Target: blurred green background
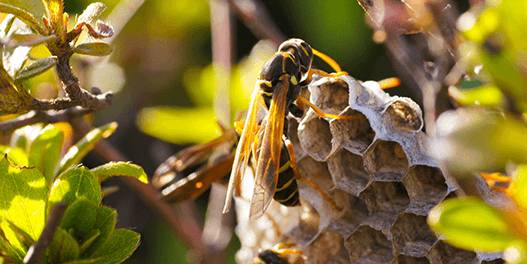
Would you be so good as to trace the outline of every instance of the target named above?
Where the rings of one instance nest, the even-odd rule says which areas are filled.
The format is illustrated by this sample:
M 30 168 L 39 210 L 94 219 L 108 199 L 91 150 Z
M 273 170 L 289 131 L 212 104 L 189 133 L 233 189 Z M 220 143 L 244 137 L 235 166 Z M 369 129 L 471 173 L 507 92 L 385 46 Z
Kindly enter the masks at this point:
M 150 177 L 158 165 L 184 146 L 164 142 L 140 131 L 136 124 L 136 119 L 141 110 L 148 107 L 167 106 L 183 108 L 211 105 L 213 84 L 210 15 L 209 2 L 202 0 L 155 0 L 145 1 L 113 43 L 114 51 L 105 67 L 89 71 L 87 86 L 97 86 L 103 90 L 119 90 L 112 106 L 95 114 L 94 125 L 98 126 L 116 120 L 120 128 L 108 139 L 126 155 L 127 159 L 143 167 Z M 358 80 L 377 80 L 395 76 L 383 46 L 374 44 L 371 38 L 372 31 L 365 25 L 364 12 L 356 1 L 343 0 L 305 1 L 298 0 L 280 1 L 262 1 L 276 24 L 288 38 L 295 37 L 303 39 L 313 47 L 335 59 L 343 69 Z M 116 179 L 111 179 L 105 185 L 121 185 L 120 191 L 104 199 L 104 203 L 117 209 L 118 215 L 118 227 L 131 228 L 142 235 L 140 247 L 126 263 L 189 263 L 187 248 L 180 240 L 176 240 L 162 222 L 131 192 Z M 233 65 L 237 65 L 251 50 L 258 40 L 242 22 L 233 15 Z M 211 140 L 217 133 L 213 113 L 204 110 L 204 114 L 185 114 L 188 126 L 175 128 L 193 134 L 203 134 L 199 141 Z M 65 1 L 66 12 L 70 14 L 80 14 L 90 1 Z M 120 1 L 114 0 L 102 0 L 108 8 L 102 17 L 103 21 Z M 92 167 L 103 163 L 91 153 L 84 161 L 85 166 Z M 234 253 L 240 245 L 234 237 L 230 252 L 230 263 L 234 263 Z M 169 141 L 191 143 L 194 142 L 175 133 Z M 196 201 L 204 211 L 208 198 L 206 193 Z M 151 126 L 152 131 L 169 131 L 173 128 L 169 124 L 166 128 Z M 314 62 L 327 71 L 332 70 L 318 58 Z M 192 128 L 193 122 L 208 125 L 202 129 Z M 407 96 L 402 89 L 388 92 Z M 233 82 L 244 73 L 233 73 Z M 244 89 L 253 90 L 252 83 Z

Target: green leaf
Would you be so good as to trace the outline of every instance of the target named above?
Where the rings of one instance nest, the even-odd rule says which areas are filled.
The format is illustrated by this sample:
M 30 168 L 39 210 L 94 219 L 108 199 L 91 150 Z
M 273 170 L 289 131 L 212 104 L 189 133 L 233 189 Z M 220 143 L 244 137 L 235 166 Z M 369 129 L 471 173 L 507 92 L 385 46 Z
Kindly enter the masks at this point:
M 144 183 L 148 183 L 147 176 L 142 167 L 128 162 L 110 162 L 92 169 L 91 170 L 94 175 L 99 179 L 99 182 L 102 182 L 108 178 L 112 176 L 130 176 L 138 179 Z
M 432 142 L 431 150 L 435 152 L 437 158 L 441 160 L 451 170 L 459 174 L 470 173 L 476 171 L 496 171 L 502 169 L 510 162 L 519 163 L 527 163 L 527 128 L 523 122 L 512 116 L 500 116 L 479 107 L 464 107 L 456 110 L 443 113 L 437 120 L 437 132 Z
M 527 33 L 527 29 L 517 26 L 527 23 L 527 17 L 526 12 L 527 4 L 523 1 L 497 1 L 495 2 L 485 2 L 484 5 L 474 8 L 459 18 L 458 24 L 464 37 L 474 43 L 474 47 L 472 50 L 466 49 L 462 57 L 469 56 L 476 61 L 471 64 L 483 63 L 484 69 L 492 78 L 494 83 L 506 94 L 516 101 L 516 104 L 522 112 L 527 112 L 527 97 L 524 88 L 527 83 L 527 75 L 521 70 L 527 63 L 527 59 L 525 52 L 527 49 L 527 42 L 524 37 Z
M 98 257 L 100 258 L 83 259 L 79 259 L 67 262 L 63 262 L 63 264 L 91 264 L 102 263 L 100 264 L 107 263 L 111 263 L 109 262 L 105 262 L 103 257 Z
M 49 256 L 50 260 L 48 263 L 56 263 L 57 257 L 61 260 L 57 263 L 62 263 L 78 259 L 80 251 L 79 245 L 76 239 L 69 233 L 65 229 L 58 227 L 53 238 L 52 242 L 48 248 L 47 252 Z
M 4 35 L 3 36 L 7 35 L 10 30 L 11 30 L 13 24 L 16 17 L 12 14 L 8 14 L 0 24 L 0 34 Z
M 78 198 L 85 198 L 89 200 L 95 205 L 99 205 L 101 201 L 101 192 L 99 184 L 97 180 L 89 170 L 83 167 L 78 168 L 73 168 L 61 174 L 56 178 L 50 191 L 48 202 L 46 209 L 46 216 L 54 204 L 65 200 L 71 206 Z
M 29 161 L 31 166 L 35 166 L 44 176 L 48 184 L 52 182 L 55 169 L 57 165 L 59 159 L 62 146 L 62 142 L 64 137 L 62 131 L 52 125 L 48 125 L 43 129 L 41 130 L 40 134 L 32 143 L 30 147 L 29 156 Z
M 10 258 L 17 263 L 18 263 L 22 262 L 25 255 L 25 251 L 19 251 L 15 248 L 13 246 L 8 240 L 7 236 L 6 235 L 2 229 L 7 224 L 7 220 L 6 222 L 3 222 L 0 226 L 0 249 L 5 255 L 6 256 Z M 11 231 L 10 228 L 9 231 Z
M 4 46 L 3 53 L 3 61 L 4 69 L 8 72 L 11 77 L 14 77 L 17 73 L 27 61 L 31 47 L 24 46 L 20 46 L 13 48 L 8 47 L 10 46 Z M 17 19 L 13 23 L 12 28 L 10 32 L 4 32 L 8 35 L 3 36 L 6 42 L 14 43 L 18 42 L 15 40 L 9 40 L 16 37 L 13 36 L 22 35 L 30 35 L 33 33 L 32 29 L 22 22 Z
M 4 242 L 6 242 L 5 246 L 10 250 L 9 256 L 14 260 L 20 260 L 16 263 L 21 263 L 26 254 L 28 249 L 15 231 L 11 229 L 11 224 L 7 221 L 0 222 L 0 227 L 5 238 Z
M 4 245 L 10 248 L 7 250 L 9 251 L 13 259 L 24 258 L 28 250 L 35 241 L 35 240 L 30 237 L 30 235 L 10 221 L 5 218 L 1 223 L 2 232 L 5 237 L 5 242 L 8 242 Z
M 527 165 L 524 164 L 517 167 L 514 173 L 514 175 L 513 179 L 516 179 L 516 185 L 515 187 L 517 191 L 514 195 L 514 199 L 518 204 L 521 208 L 527 208 Z
M 105 11 L 106 7 L 103 3 L 97 2 L 89 5 L 78 18 L 78 23 L 84 22 L 86 23 L 90 23 L 95 19 L 97 18 Z
M 55 66 L 57 62 L 57 57 L 53 56 L 52 57 L 40 59 L 36 61 L 35 61 L 28 66 L 21 70 L 19 74 L 17 75 L 15 79 L 15 83 L 19 83 L 29 79 L 40 74 L 41 74 Z
M 492 85 L 487 85 L 468 89 L 461 89 L 457 90 L 457 93 L 452 93 L 453 90 L 449 89 L 449 94 L 454 96 L 457 102 L 464 106 L 479 105 L 487 107 L 498 107 L 503 105 L 503 95 L 500 90 L 496 86 Z
M 61 173 L 70 167 L 75 165 L 79 163 L 82 159 L 94 146 L 101 139 L 109 137 L 115 130 L 117 127 L 117 122 L 113 122 L 95 129 L 94 129 L 84 136 L 78 143 L 71 147 L 65 155 L 60 161 L 58 170 L 57 175 Z
M 43 128 L 43 127 L 42 123 L 38 123 L 31 125 L 25 126 L 14 131 L 13 135 L 11 137 L 10 146 L 13 147 L 17 147 L 29 151 L 30 146 L 32 143 L 38 136 Z
M 41 233 L 45 223 L 44 212 L 45 214 L 45 202 L 49 188 L 42 174 L 36 168 L 18 167 L 10 165 L 6 159 L 0 160 L 0 187 L 0 217 L 5 218 L 13 223 L 26 232 L 33 240 L 37 240 Z
M 112 53 L 113 49 L 109 44 L 102 42 L 94 42 L 90 43 L 84 43 L 77 46 L 73 49 L 73 52 L 78 54 L 96 56 L 106 56 Z
M 8 148 L 4 150 L 2 150 L 3 154 L 7 154 L 7 159 L 10 164 L 14 166 L 29 166 L 29 160 L 27 155 L 25 151 L 19 148 Z M 1 155 L 4 156 L 6 155 Z
M 85 237 L 94 227 L 97 215 L 97 206 L 91 201 L 83 197 L 74 201 L 66 210 L 60 225 L 63 229 L 68 230 L 77 240 L 82 241 Z
M 23 46 L 28 47 L 33 47 L 49 41 L 57 39 L 55 35 L 45 36 L 43 36 L 39 34 L 14 34 L 10 36 L 5 45 L 6 48 L 15 48 Z
M 212 107 L 208 108 L 179 108 L 157 107 L 143 109 L 137 116 L 136 123 L 140 130 L 146 134 L 168 142 L 179 144 L 193 144 L 206 142 L 218 136 L 218 127 L 214 115 L 214 111 Z
M 97 251 L 102 247 L 103 247 L 110 237 L 114 231 L 117 220 L 117 216 L 116 211 L 111 208 L 102 206 L 97 209 L 97 217 L 96 222 L 93 228 L 99 230 L 100 234 L 92 245 L 83 253 L 82 257 L 87 257 Z
M 501 213 L 496 209 L 491 207 L 484 202 L 476 198 L 455 198 L 443 202 L 434 208 L 430 213 L 428 217 L 428 223 L 434 230 L 446 236 L 447 242 L 457 247 L 472 251 L 476 250 L 487 251 L 504 251 L 517 238 L 516 234 L 512 233 L 506 222 L 502 217 Z
M 106 244 L 91 256 L 91 258 L 103 257 L 105 261 L 101 262 L 93 262 L 96 263 L 120 263 L 127 259 L 136 249 L 139 245 L 140 235 L 132 231 L 124 229 L 116 229 L 113 233 L 109 240 Z
M 3 67 L 0 67 L 0 115 L 11 114 L 20 114 L 25 113 L 29 111 L 28 107 L 33 103 L 33 97 L 23 87 L 19 87 L 15 85 L 14 81 L 5 70 Z M 4 55 L 4 65 L 7 66 L 9 61 L 5 59 Z M 16 71 L 18 68 L 14 67 L 17 69 L 12 69 Z
M 85 237 L 85 238 L 80 246 L 80 254 L 83 254 L 93 243 L 100 235 L 100 230 L 98 229 L 92 229 Z
M 3 0 L 0 4 L 0 12 L 5 13 L 12 14 L 26 23 L 30 27 L 37 32 L 43 35 L 46 33 L 43 28 L 38 21 L 42 18 L 44 7 L 41 1 L 25 0 Z
M 23 246 L 25 249 L 29 249 L 35 242 L 35 241 L 30 235 L 15 224 L 10 221 L 6 219 L 3 221 L 6 221 L 8 223 L 9 227 L 14 233 L 19 241 Z

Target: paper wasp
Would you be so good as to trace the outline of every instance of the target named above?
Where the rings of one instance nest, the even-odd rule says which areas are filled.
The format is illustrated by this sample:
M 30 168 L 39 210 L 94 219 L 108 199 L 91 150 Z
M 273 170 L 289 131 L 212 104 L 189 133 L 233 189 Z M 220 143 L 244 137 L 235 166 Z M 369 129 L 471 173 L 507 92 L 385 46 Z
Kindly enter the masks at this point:
M 296 158 L 287 134 L 288 122 L 286 115 L 290 113 L 297 117 L 301 117 L 303 113 L 301 105 L 306 104 L 321 116 L 340 119 L 345 117 L 326 114 L 308 101 L 299 95 L 301 87 L 310 83 L 314 72 L 322 76 L 331 75 L 319 70 L 311 69 L 312 62 L 315 54 L 331 65 L 337 73 L 330 76 L 339 76 L 347 73 L 341 71 L 337 63 L 327 56 L 311 48 L 305 41 L 298 39 L 290 39 L 281 44 L 277 53 L 266 62 L 261 70 L 253 92 L 244 128 L 239 141 L 231 173 L 224 210 L 224 214 L 229 211 L 234 193 L 241 181 L 250 160 L 251 152 L 255 161 L 255 186 L 251 203 L 250 218 L 260 217 L 267 209 L 271 201 L 281 189 L 276 184 L 284 182 L 288 185 L 298 179 L 302 179 L 296 166 Z M 284 169 L 292 169 L 293 173 L 286 179 L 279 176 Z M 259 123 L 259 119 L 264 109 L 267 110 L 266 123 Z M 287 152 L 289 161 L 283 165 L 283 157 Z M 327 198 L 330 198 L 312 183 L 310 184 Z M 290 193 L 293 197 L 298 191 L 297 187 L 294 193 Z M 286 152 L 284 153 L 282 145 L 285 145 Z M 336 206 L 332 199 L 332 205 Z
M 278 243 L 271 249 L 262 250 L 259 252 L 258 257 L 251 262 L 251 264 L 291 264 L 287 259 L 287 255 L 302 254 L 302 250 L 298 249 L 294 249 L 290 247 L 295 246 L 295 243 L 288 244 Z
M 161 200 L 167 202 L 180 202 L 196 198 L 208 189 L 212 182 L 220 180 L 232 170 L 224 212 L 228 211 L 234 190 L 239 184 L 252 155 L 255 172 L 255 191 L 251 203 L 251 217 L 259 217 L 265 212 L 272 198 L 286 206 L 295 206 L 300 204 L 296 179 L 300 179 L 319 191 L 319 193 L 337 208 L 336 203 L 315 184 L 300 177 L 297 167 L 293 148 L 287 136 L 287 120 L 284 115 L 289 112 L 300 117 L 303 113 L 299 106 L 304 103 L 314 109 L 319 115 L 334 118 L 355 118 L 353 117 L 341 117 L 324 113 L 305 98 L 298 96 L 301 87 L 310 83 L 313 72 L 323 76 L 331 75 L 319 70 L 311 69 L 311 64 L 315 54 L 325 60 L 338 72 L 335 76 L 346 73 L 341 71 L 337 63 L 325 55 L 313 49 L 301 39 L 290 39 L 281 45 L 278 52 L 264 65 L 252 96 L 251 103 L 246 122 L 240 122 L 236 125 L 237 129 L 223 129 L 224 135 L 205 144 L 188 147 L 166 160 L 155 172 L 152 182 L 155 188 L 162 189 Z M 178 176 L 185 176 L 184 171 L 191 167 L 206 163 L 184 178 Z M 265 119 L 260 120 L 263 107 L 270 110 Z M 231 150 L 238 144 L 235 155 Z M 237 134 L 242 134 L 239 143 Z M 228 150 L 219 151 L 222 146 Z M 297 104 L 292 103 L 296 97 Z

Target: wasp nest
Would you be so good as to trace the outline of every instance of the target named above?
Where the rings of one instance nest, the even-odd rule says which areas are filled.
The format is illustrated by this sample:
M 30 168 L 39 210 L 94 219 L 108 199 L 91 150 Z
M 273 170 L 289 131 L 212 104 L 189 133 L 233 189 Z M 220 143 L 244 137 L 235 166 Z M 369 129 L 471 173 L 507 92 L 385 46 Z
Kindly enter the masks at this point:
M 351 119 L 338 119 L 321 118 L 311 109 L 300 119 L 290 119 L 289 135 L 294 146 L 299 169 L 303 177 L 315 183 L 335 200 L 344 210 L 338 211 L 312 187 L 299 181 L 302 206 L 290 208 L 282 206 L 273 201 L 266 214 L 259 219 L 248 220 L 251 189 L 252 179 L 246 176 L 242 185 L 242 199 L 236 199 L 238 219 L 237 233 L 243 247 L 237 254 L 237 263 L 247 263 L 254 259 L 260 249 L 272 248 L 276 243 L 295 243 L 297 249 L 302 249 L 305 263 L 493 263 L 496 257 L 461 250 L 440 241 L 427 224 L 426 219 L 431 208 L 455 194 L 456 185 L 442 174 L 436 161 L 425 153 L 426 134 L 421 131 L 423 125 L 422 114 L 418 105 L 408 98 L 392 96 L 381 90 L 377 82 L 372 81 L 361 83 L 349 76 L 343 76 L 338 78 L 318 77 L 301 94 L 326 113 L 355 117 Z

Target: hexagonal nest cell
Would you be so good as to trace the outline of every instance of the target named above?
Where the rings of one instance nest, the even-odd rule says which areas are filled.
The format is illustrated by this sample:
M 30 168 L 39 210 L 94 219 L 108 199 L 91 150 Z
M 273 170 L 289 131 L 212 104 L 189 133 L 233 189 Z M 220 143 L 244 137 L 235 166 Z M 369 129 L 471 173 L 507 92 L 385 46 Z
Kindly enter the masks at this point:
M 457 187 L 452 179 L 446 179 L 439 169 L 437 162 L 425 152 L 426 134 L 421 131 L 423 125 L 422 112 L 418 105 L 410 99 L 390 95 L 381 89 L 377 82 L 360 82 L 348 76 L 322 78 L 315 75 L 310 85 L 300 93 L 324 112 L 348 117 L 344 119 L 321 118 L 312 110 L 305 111 L 303 118 L 289 118 L 289 135 L 297 156 L 297 163 L 302 176 L 319 186 L 323 192 L 331 197 L 339 208 L 334 206 L 309 184 L 299 181 L 301 207 L 285 207 L 273 201 L 265 215 L 259 219 L 248 220 L 248 198 L 236 200 L 238 219 L 237 233 L 243 246 L 240 252 L 251 252 L 245 258 L 237 257 L 238 263 L 249 263 L 261 248 L 269 248 L 277 243 L 292 242 L 303 251 L 304 263 L 482 263 L 492 263 L 497 260 L 482 257 L 474 253 L 455 248 L 438 239 L 426 224 L 426 217 L 433 206 L 450 197 L 456 196 L 453 192 Z

